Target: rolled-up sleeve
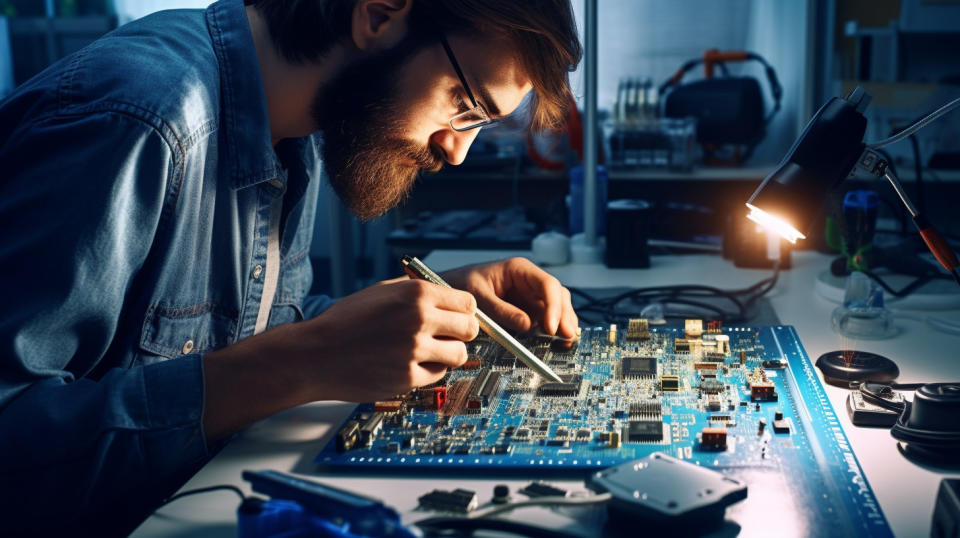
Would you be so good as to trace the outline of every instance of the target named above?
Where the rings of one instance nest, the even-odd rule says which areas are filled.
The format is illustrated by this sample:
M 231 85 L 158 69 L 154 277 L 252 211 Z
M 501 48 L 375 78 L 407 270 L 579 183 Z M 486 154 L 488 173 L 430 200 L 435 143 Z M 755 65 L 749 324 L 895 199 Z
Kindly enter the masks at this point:
M 120 109 L 69 116 L 51 115 L 20 127 L 0 147 L 0 280 L 0 461 L 0 521 L 15 534 L 24 530 L 42 534 L 59 531 L 83 534 L 84 527 L 94 521 L 99 533 L 128 533 L 155 501 L 170 493 L 210 457 L 202 432 L 203 372 L 199 354 L 139 367 L 130 356 L 134 351 L 112 349 L 117 331 L 130 329 L 119 318 L 164 217 L 164 208 L 182 172 L 177 150 L 156 126 Z

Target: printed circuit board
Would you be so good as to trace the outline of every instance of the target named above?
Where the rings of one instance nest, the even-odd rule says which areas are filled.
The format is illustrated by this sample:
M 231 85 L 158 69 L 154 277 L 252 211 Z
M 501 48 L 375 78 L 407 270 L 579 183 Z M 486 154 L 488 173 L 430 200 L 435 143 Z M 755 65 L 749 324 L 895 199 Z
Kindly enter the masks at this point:
M 747 530 L 763 531 L 756 521 L 775 520 L 775 527 L 801 534 L 890 535 L 890 530 L 812 366 L 792 326 L 722 327 L 717 323 L 688 320 L 683 327 L 651 327 L 642 319 L 633 319 L 626 328 L 614 326 L 584 327 L 577 345 L 565 349 L 546 336 L 521 340 L 563 378 L 562 384 L 543 380 L 485 335 L 467 344 L 469 359 L 463 367 L 450 372 L 441 382 L 386 401 L 360 405 L 315 461 L 327 469 L 394 471 L 416 469 L 469 473 L 479 471 L 541 476 L 545 470 L 580 474 L 661 452 L 730 474 L 748 483 L 748 499 L 727 511 Z

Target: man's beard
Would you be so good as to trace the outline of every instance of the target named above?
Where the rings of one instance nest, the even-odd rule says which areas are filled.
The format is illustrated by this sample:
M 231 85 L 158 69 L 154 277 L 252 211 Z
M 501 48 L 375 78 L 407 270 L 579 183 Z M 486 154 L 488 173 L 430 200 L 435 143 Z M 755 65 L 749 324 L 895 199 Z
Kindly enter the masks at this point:
M 407 39 L 391 49 L 357 61 L 346 67 L 319 91 L 313 104 L 313 118 L 324 136 L 323 153 L 325 167 L 334 190 L 350 210 L 360 219 L 367 220 L 380 216 L 405 201 L 412 189 L 420 169 L 435 172 L 441 170 L 444 160 L 442 151 L 429 145 L 419 145 L 404 138 L 403 122 L 408 115 L 396 99 L 399 75 L 402 67 L 411 56 L 422 48 L 422 41 L 415 42 Z

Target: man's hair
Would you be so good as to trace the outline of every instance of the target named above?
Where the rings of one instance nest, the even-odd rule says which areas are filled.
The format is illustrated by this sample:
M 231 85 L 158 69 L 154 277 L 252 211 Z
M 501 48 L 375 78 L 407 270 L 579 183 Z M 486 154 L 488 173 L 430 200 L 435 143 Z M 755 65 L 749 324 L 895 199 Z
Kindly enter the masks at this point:
M 569 0 L 411 0 L 413 4 L 408 24 L 411 33 L 423 34 L 425 39 L 441 32 L 447 35 L 489 36 L 508 40 L 517 52 L 517 58 L 535 90 L 531 103 L 533 128 L 555 128 L 563 123 L 566 108 L 572 101 L 568 75 L 580 61 L 582 52 Z M 265 21 L 275 47 L 284 58 L 293 62 L 314 62 L 336 44 L 350 39 L 351 15 L 357 0 L 245 0 L 246 5 L 254 5 Z

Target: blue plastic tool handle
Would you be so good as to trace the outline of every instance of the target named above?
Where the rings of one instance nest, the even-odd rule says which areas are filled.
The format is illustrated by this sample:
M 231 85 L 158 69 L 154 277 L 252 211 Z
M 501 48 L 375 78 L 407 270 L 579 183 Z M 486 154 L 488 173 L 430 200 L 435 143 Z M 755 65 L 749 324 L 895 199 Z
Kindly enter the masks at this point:
M 305 511 L 314 516 L 345 523 L 350 532 L 365 536 L 410 536 L 409 532 L 401 525 L 399 516 L 396 511 L 375 499 L 316 482 L 307 480 L 272 470 L 243 471 L 242 478 L 250 482 L 253 491 L 278 499 L 293 501 L 303 507 Z

